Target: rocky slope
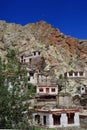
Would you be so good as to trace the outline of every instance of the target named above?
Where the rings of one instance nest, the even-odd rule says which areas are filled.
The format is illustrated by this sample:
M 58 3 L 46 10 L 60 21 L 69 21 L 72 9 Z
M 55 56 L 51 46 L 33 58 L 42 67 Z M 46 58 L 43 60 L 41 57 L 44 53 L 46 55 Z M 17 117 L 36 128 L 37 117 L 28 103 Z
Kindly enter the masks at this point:
M 41 51 L 42 54 L 45 59 L 46 65 L 45 70 L 48 69 L 57 77 L 59 77 L 60 74 L 64 74 L 64 72 L 72 70 L 79 71 L 77 70 L 81 71 L 81 70 L 86 72 L 87 75 L 87 41 L 85 40 L 80 40 L 76 38 L 73 38 L 69 36 L 67 36 L 60 32 L 59 29 L 54 28 L 53 26 L 49 24 L 44 21 L 36 22 L 38 23 L 28 24 L 24 26 L 18 24 L 12 23 L 7 23 L 4 21 L 0 21 L 0 55 L 3 59 L 5 57 L 7 48 L 19 49 L 18 50 L 20 55 L 21 54 L 28 54 L 35 50 L 37 50 Z M 67 86 L 67 91 L 69 91 L 73 94 L 77 93 L 76 92 L 76 87 L 78 87 L 80 85 L 87 85 L 86 80 L 86 79 L 78 81 L 79 80 L 76 80 L 68 81 Z

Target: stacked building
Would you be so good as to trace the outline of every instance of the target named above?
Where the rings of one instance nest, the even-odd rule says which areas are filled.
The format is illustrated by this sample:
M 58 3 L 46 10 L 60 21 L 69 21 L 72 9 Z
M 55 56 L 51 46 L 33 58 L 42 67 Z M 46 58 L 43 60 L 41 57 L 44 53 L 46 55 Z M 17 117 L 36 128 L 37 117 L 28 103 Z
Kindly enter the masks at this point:
M 45 61 L 40 51 L 35 51 L 31 53 L 33 54 L 27 55 L 21 55 L 20 58 L 20 62 L 21 62 L 26 65 L 27 75 L 29 78 L 28 82 L 34 84 L 36 87 L 36 92 L 34 96 L 32 105 L 31 105 L 35 110 L 35 112 L 33 114 L 33 124 L 36 125 L 41 126 L 41 125 L 45 127 L 53 128 L 60 127 L 69 127 L 73 126 L 78 127 L 80 126 L 79 113 L 79 109 L 70 107 L 72 106 L 72 97 L 71 95 L 66 93 L 64 94 L 59 94 L 61 89 L 59 83 L 58 85 L 58 80 L 55 76 L 51 75 L 50 76 L 48 71 L 44 71 L 44 69 L 43 62 L 45 66 Z M 84 77 L 85 75 L 85 73 L 83 72 L 74 72 L 70 71 L 72 72 L 66 72 L 64 75 L 69 78 L 80 77 Z

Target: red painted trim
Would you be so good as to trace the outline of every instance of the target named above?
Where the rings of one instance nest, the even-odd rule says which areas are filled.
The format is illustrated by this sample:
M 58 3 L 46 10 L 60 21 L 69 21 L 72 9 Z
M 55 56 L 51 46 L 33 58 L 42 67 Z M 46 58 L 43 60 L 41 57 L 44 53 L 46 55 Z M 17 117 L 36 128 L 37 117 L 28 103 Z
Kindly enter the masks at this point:
M 67 109 L 57 110 L 54 111 L 50 110 L 38 110 L 40 109 L 36 110 L 36 112 L 46 113 L 53 114 L 57 113 L 55 114 L 59 113 L 57 114 L 64 113 L 72 113 L 79 112 L 79 109 L 69 109 L 71 110 Z
M 36 86 L 39 87 L 49 87 L 47 88 L 54 87 L 59 87 L 57 86 Z

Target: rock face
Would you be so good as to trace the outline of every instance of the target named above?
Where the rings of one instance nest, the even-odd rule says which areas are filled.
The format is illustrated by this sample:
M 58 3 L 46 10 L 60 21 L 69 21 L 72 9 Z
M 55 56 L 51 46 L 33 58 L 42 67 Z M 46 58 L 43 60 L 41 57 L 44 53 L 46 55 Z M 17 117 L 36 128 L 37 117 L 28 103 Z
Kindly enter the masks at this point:
M 7 52 L 7 48 L 11 48 L 16 49 L 19 51 L 19 54 L 28 54 L 33 52 L 31 51 L 34 51 L 39 50 L 42 54 L 45 59 L 46 65 L 45 69 L 50 69 L 51 72 L 58 78 L 60 74 L 63 74 L 68 71 L 72 70 L 76 71 L 81 70 L 86 72 L 86 76 L 87 74 L 87 41 L 85 40 L 80 40 L 76 38 L 73 38 L 69 36 L 67 36 L 60 32 L 59 29 L 54 28 L 53 26 L 49 24 L 44 21 L 36 22 L 38 23 L 28 24 L 24 26 L 18 24 L 12 23 L 7 23 L 4 21 L 0 21 L 0 56 L 4 58 Z M 84 79 L 84 82 L 80 80 L 80 82 L 73 80 L 70 84 L 69 80 L 67 83 L 69 92 L 70 91 L 73 91 L 75 94 L 76 90 L 72 88 L 81 85 L 79 84 L 83 85 L 86 84 L 86 79 Z

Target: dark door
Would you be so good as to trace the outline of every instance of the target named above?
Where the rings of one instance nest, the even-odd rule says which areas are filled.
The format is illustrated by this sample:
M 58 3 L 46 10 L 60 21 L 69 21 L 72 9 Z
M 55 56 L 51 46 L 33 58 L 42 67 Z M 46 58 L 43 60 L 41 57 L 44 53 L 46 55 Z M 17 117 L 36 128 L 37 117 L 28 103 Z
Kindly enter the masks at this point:
M 49 88 L 46 88 L 46 93 L 49 93 Z

